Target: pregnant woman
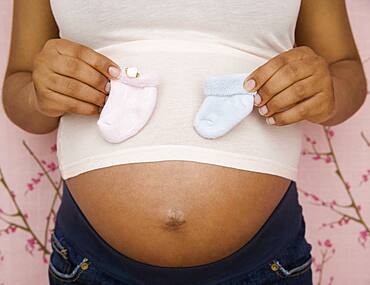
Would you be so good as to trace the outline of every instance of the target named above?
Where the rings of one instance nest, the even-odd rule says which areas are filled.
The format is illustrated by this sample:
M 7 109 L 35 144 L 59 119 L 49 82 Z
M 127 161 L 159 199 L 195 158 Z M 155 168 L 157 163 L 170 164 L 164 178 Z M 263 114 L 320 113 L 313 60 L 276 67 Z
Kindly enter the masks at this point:
M 4 86 L 3 103 L 9 119 L 25 131 L 41 134 L 57 129 L 57 153 L 61 174 L 64 180 L 63 195 L 51 241 L 53 250 L 49 265 L 50 284 L 273 284 L 312 284 L 311 245 L 305 240 L 305 224 L 296 189 L 297 169 L 301 148 L 301 124 L 304 120 L 327 126 L 339 124 L 347 119 L 359 109 L 365 98 L 366 84 L 362 67 L 348 21 L 344 0 L 264 0 L 201 1 L 183 0 L 115 0 L 109 1 L 87 0 L 15 0 L 10 58 Z M 150 119 L 142 130 L 130 138 L 118 143 L 107 142 L 100 133 L 97 122 L 114 83 L 126 73 L 125 67 L 136 67 L 140 74 L 156 73 L 160 78 L 155 109 Z M 253 111 L 225 135 L 212 139 L 201 137 L 193 126 L 194 118 L 205 98 L 203 87 L 208 77 L 245 72 L 245 78 L 238 87 L 255 94 Z M 118 104 L 113 112 L 125 118 L 124 108 Z

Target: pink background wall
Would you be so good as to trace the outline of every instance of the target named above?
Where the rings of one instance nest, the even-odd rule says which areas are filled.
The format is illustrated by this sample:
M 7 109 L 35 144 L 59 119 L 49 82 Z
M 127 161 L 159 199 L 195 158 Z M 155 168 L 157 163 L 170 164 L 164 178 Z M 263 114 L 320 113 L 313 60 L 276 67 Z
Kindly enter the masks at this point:
M 307 223 L 307 237 L 313 245 L 314 265 L 314 284 L 334 284 L 341 285 L 348 284 L 365 285 L 370 284 L 370 181 L 370 104 L 369 99 L 355 116 L 339 126 L 328 129 L 312 124 L 306 124 L 304 150 L 302 155 L 298 185 L 300 197 Z M 31 135 L 12 125 L 1 110 L 0 117 L 0 285 L 47 284 L 47 262 L 49 255 L 49 236 L 53 223 L 54 214 L 59 204 L 60 179 L 55 154 L 55 140 L 56 132 L 46 135 Z M 353 29 L 366 71 L 370 76 L 370 35 L 368 31 L 369 23 L 370 2 L 366 0 L 352 0 L 347 2 Z M 0 4 L 0 78 L 3 78 L 8 52 L 12 2 L 3 0 Z

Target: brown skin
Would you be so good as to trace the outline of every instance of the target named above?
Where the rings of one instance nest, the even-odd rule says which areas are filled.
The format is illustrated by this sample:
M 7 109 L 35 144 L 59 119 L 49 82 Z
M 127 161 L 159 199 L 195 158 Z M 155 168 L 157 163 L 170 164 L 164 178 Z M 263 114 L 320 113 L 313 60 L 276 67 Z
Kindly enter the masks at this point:
M 255 86 L 249 91 L 257 91 L 262 100 L 257 105 L 262 116 L 266 116 L 266 123 L 272 123 L 278 126 L 286 125 L 305 120 L 324 125 L 336 125 L 346 120 L 358 110 L 365 100 L 367 91 L 365 75 L 353 38 L 348 20 L 344 1 L 339 0 L 331 1 L 327 0 L 323 1 L 308 0 L 303 1 L 296 29 L 296 40 L 298 46 L 273 58 L 253 72 L 245 81 L 245 89 L 249 80 L 255 80 L 247 85 Z
M 4 83 L 3 98 L 4 107 L 8 116 L 14 123 L 28 132 L 37 133 L 47 133 L 58 127 L 59 117 L 68 112 L 86 115 L 94 115 L 98 114 L 105 101 L 105 97 L 109 91 L 109 80 L 119 76 L 119 70 L 114 73 L 110 73 L 114 67 L 119 69 L 118 65 L 106 57 L 85 46 L 63 39 L 58 39 L 58 30 L 51 13 L 49 1 L 41 0 L 31 2 L 23 0 L 14 1 L 14 12 L 12 37 L 9 62 Z
M 109 92 L 109 79 L 114 78 L 119 75 L 119 67 L 114 64 L 111 60 L 91 49 L 67 40 L 59 39 L 48 40 L 41 52 L 36 55 L 33 62 L 33 70 L 32 77 L 36 92 L 35 105 L 42 114 L 52 117 L 59 117 L 68 112 L 86 115 L 93 115 L 99 113 L 99 107 L 103 106 L 105 102 L 105 98 Z M 115 68 L 115 73 L 109 74 L 110 71 Z
M 67 180 L 68 187 L 87 218 L 100 235 L 113 247 L 124 254 L 141 261 L 162 266 L 186 266 L 197 265 L 217 260 L 233 252 L 250 240 L 270 215 L 285 192 L 290 181 L 282 177 L 212 165 L 186 161 L 169 161 L 163 162 L 126 164 L 89 171 Z M 262 98 L 262 104 L 270 109 L 269 117 L 274 116 L 277 125 L 287 124 L 306 119 L 322 124 L 336 124 L 348 119 L 361 105 L 366 95 L 366 81 L 348 23 L 343 0 L 303 0 L 296 31 L 297 45 L 310 47 L 293 49 L 271 60 L 251 75 Z M 4 88 L 4 104 L 8 117 L 17 125 L 27 131 L 35 133 L 48 133 L 58 126 L 59 115 L 68 112 L 94 114 L 101 106 L 105 93 L 105 83 L 111 78 L 108 71 L 113 62 L 81 45 L 61 40 L 48 40 L 58 38 L 58 31 L 51 13 L 48 0 L 16 0 L 15 5 L 11 52 Z M 311 78 L 302 84 L 306 76 Z M 294 70 L 300 71 L 293 75 Z

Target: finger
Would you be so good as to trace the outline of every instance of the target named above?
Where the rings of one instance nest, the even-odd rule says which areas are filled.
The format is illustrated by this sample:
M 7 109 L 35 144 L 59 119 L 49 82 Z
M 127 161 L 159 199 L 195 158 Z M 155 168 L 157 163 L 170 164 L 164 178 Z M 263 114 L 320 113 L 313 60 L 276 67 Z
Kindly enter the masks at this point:
M 282 53 L 274 57 L 267 62 L 256 69 L 248 76 L 244 82 L 244 88 L 251 92 L 257 91 L 262 85 L 264 85 L 267 80 L 272 77 L 274 73 L 275 73 L 286 64 L 291 61 L 293 61 L 301 59 L 308 55 L 312 55 L 313 51 L 307 47 L 298 47 Z
M 316 76 L 312 76 L 296 82 L 276 95 L 270 100 L 265 104 L 261 106 L 258 110 L 261 115 L 266 116 L 270 116 L 276 113 L 281 112 L 288 107 L 295 105 L 300 102 L 316 94 L 322 89 L 318 84 L 314 84 L 318 81 Z
M 52 71 L 60 75 L 67 76 L 75 79 L 87 84 L 92 87 L 102 92 L 107 93 L 107 85 L 109 81 L 105 76 L 81 60 L 73 57 L 60 55 L 54 58 L 50 65 Z
M 48 109 L 58 112 L 64 113 L 66 112 L 79 114 L 86 115 L 94 115 L 99 114 L 99 107 L 93 104 L 89 103 L 67 96 L 51 90 L 47 90 L 42 103 L 44 105 L 48 105 Z
M 110 79 L 117 79 L 119 76 L 121 71 L 119 65 L 117 64 L 107 57 L 101 54 L 90 48 L 74 42 L 66 40 L 61 40 L 56 46 L 57 50 L 60 54 L 80 59 L 81 60 L 89 65 L 101 73 L 105 76 Z
M 56 73 L 51 73 L 50 80 L 52 83 L 49 89 L 62 94 L 99 106 L 103 106 L 105 102 L 106 94 L 102 92 L 97 90 L 86 84 L 73 78 L 68 77 L 60 75 Z
M 285 89 L 289 87 L 298 81 L 309 77 L 313 75 L 315 71 L 314 65 L 310 64 L 307 59 L 302 60 L 290 62 L 282 67 L 257 91 L 260 96 L 260 103 L 256 106 L 261 106 L 270 100 L 277 94 L 281 92 Z
M 282 112 L 278 113 L 266 118 L 266 121 L 268 124 L 280 126 L 295 123 L 308 118 L 319 114 L 322 110 L 321 98 L 322 92 L 321 92 L 295 105 L 291 108 Z

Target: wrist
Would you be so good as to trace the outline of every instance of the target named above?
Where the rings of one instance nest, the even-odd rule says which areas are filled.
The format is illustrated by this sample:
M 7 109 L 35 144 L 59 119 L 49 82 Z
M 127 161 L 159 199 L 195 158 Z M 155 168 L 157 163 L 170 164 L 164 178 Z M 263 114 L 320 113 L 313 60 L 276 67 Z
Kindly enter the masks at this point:
M 28 94 L 27 100 L 28 98 L 28 105 L 30 109 L 37 113 L 38 116 L 45 117 L 46 120 L 53 120 L 53 119 L 57 121 L 59 120 L 60 116 L 50 116 L 46 114 L 40 109 L 37 98 L 37 91 L 35 86 L 32 80 L 31 81 L 27 86 L 28 89 L 26 93 L 27 94 Z
M 318 124 L 325 126 L 329 126 L 337 124 L 338 110 L 339 105 L 337 96 L 338 92 L 336 92 L 337 88 L 338 83 L 339 84 L 338 80 L 335 76 L 331 74 L 331 81 L 330 79 L 331 85 L 330 87 L 331 97 L 333 101 L 332 108 L 327 114 L 327 116 Z

